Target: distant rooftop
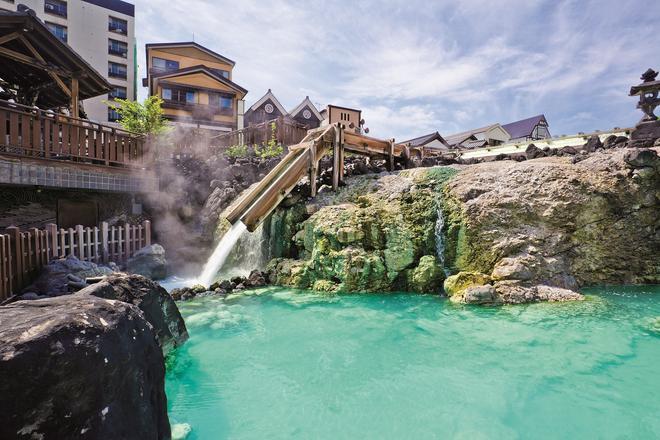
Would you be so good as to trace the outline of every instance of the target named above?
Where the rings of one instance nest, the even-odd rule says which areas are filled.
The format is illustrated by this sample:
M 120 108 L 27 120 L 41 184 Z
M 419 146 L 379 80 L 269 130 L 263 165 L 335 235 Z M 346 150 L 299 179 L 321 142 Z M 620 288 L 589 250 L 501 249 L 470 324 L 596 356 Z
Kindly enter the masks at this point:
M 531 136 L 532 132 L 536 126 L 539 122 L 543 121 L 547 122 L 544 115 L 540 114 L 532 117 L 506 124 L 502 126 L 511 136 L 512 139 L 514 139 Z
M 113 11 L 133 17 L 135 16 L 135 7 L 133 4 L 120 0 L 83 0 L 84 2 L 96 5 Z

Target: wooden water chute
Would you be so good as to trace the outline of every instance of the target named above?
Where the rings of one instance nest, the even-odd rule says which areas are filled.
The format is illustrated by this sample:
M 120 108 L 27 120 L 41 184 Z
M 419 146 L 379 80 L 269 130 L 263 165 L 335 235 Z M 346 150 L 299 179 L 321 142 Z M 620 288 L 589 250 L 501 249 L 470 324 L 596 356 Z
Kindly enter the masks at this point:
M 344 162 L 346 152 L 385 159 L 390 170 L 394 170 L 396 158 L 403 159 L 405 165 L 411 156 L 411 146 L 395 143 L 394 139 L 384 140 L 362 135 L 348 129 L 342 124 L 338 123 L 326 127 L 310 130 L 305 138 L 299 143 L 289 147 L 289 152 L 276 167 L 272 170 L 233 207 L 227 216 L 227 220 L 232 224 L 240 220 L 246 225 L 249 231 L 253 231 L 258 227 L 305 176 L 309 176 L 311 196 L 316 196 L 320 160 L 332 152 L 333 162 L 333 171 L 332 186 L 335 191 L 344 180 Z

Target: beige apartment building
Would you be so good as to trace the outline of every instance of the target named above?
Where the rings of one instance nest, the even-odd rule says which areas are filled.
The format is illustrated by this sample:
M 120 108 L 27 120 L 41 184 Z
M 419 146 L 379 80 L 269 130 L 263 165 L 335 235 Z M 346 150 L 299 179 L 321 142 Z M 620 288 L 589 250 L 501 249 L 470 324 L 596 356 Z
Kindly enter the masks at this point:
M 115 122 L 118 116 L 115 111 L 108 108 L 104 101 L 120 98 L 136 99 L 136 70 L 134 20 L 135 12 L 135 5 L 119 0 L 0 0 L 0 9 L 15 11 L 22 4 L 33 10 L 36 14 L 58 38 L 73 48 L 83 59 L 104 76 L 113 87 L 111 93 L 83 101 L 82 107 L 88 119 L 102 123 Z

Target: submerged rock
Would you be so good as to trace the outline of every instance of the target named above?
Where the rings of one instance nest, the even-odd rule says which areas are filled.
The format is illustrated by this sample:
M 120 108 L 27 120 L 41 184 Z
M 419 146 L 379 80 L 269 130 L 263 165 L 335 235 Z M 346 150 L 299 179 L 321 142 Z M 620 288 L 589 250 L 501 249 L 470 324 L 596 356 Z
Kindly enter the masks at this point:
M 0 308 L 0 397 L 0 438 L 56 440 L 66 439 L 166 439 L 171 437 L 164 386 L 165 372 L 163 356 L 152 327 L 136 305 L 78 293 L 70 295 L 36 301 L 20 301 Z
M 146 320 L 153 326 L 156 336 L 164 354 L 168 353 L 171 349 L 181 345 L 188 339 L 188 333 L 182 317 L 174 301 L 164 288 L 155 282 L 140 275 L 131 275 L 120 274 L 110 276 L 98 283 L 92 285 L 77 293 L 86 294 L 108 299 L 117 300 L 136 305 L 144 314 Z

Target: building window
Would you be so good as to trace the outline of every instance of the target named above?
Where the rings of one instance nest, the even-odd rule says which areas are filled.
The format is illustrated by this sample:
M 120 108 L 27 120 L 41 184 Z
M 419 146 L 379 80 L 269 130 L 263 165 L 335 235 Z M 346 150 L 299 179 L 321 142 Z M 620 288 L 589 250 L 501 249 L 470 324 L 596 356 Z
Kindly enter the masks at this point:
M 54 34 L 57 38 L 66 43 L 68 39 L 68 31 L 66 26 L 63 26 L 58 24 L 47 22 L 45 22 L 46 27 Z
M 65 1 L 57 0 L 45 0 L 44 9 L 45 12 L 63 17 L 67 17 L 67 4 Z
M 152 57 L 152 68 L 154 72 L 167 72 L 174 71 L 179 69 L 179 62 L 160 58 L 156 57 Z
M 127 67 L 125 64 L 121 64 L 113 62 L 109 62 L 108 74 L 110 77 L 126 79 L 127 77 Z
M 215 93 L 211 93 L 209 96 L 209 106 L 216 107 L 222 110 L 227 111 L 231 111 L 233 108 L 233 99 L 232 97 L 219 94 Z
M 109 92 L 108 97 L 108 98 L 112 100 L 115 99 L 126 99 L 127 97 L 127 89 L 126 87 L 118 86 L 113 86 L 113 89 Z
M 163 100 L 168 101 L 185 104 L 196 104 L 196 95 L 194 91 L 168 87 L 162 89 L 161 96 Z
M 227 79 L 229 79 L 229 71 L 224 70 L 220 69 L 211 69 L 211 71 L 218 75 L 223 77 Z
M 340 112 L 340 119 L 343 121 L 350 121 L 350 114 L 348 113 Z
M 127 35 L 128 29 L 128 24 L 126 20 L 125 20 L 110 16 L 109 19 L 108 31 L 117 33 Z
M 119 56 L 127 59 L 128 49 L 127 43 L 112 39 L 108 39 L 108 54 Z
M 115 108 L 109 107 L 108 110 L 108 121 L 111 122 L 115 122 L 120 120 L 121 118 L 118 112 Z

